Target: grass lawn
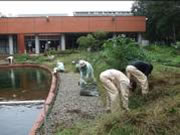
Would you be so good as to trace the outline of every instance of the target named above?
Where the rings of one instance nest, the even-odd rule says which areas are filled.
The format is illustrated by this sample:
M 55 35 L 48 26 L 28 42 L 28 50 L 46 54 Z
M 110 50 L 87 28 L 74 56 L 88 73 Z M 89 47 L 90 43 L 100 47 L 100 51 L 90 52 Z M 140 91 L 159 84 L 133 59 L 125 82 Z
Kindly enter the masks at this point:
M 152 74 L 149 79 L 150 93 L 145 97 L 140 96 L 140 90 L 138 87 L 130 98 L 129 106 L 131 111 L 127 113 L 122 110 L 112 114 L 104 114 L 90 123 L 82 122 L 77 123 L 73 127 L 69 128 L 63 128 L 62 130 L 60 126 L 55 135 L 180 135 L 180 72 L 180 68 L 178 68 L 180 65 L 180 51 L 176 50 L 171 47 L 163 47 L 154 46 L 145 48 L 145 51 L 152 63 L 154 67 Z M 89 61 L 93 64 L 95 71 L 95 75 L 98 80 L 99 73 L 107 68 L 106 63 L 97 62 L 95 58 L 98 56 L 98 53 L 90 53 L 82 51 L 83 52 L 79 52 L 63 54 L 56 54 L 56 59 L 52 61 L 48 61 L 44 56 L 35 57 L 25 56 L 17 56 L 16 58 L 17 62 L 24 63 L 24 62 L 45 64 L 52 68 L 56 65 L 56 61 L 60 61 L 64 62 L 65 68 L 67 72 L 74 72 L 76 67 L 72 64 L 72 60 L 85 59 Z M 104 91 L 101 89 L 102 97 Z M 100 87 L 100 83 L 98 82 L 98 86 Z

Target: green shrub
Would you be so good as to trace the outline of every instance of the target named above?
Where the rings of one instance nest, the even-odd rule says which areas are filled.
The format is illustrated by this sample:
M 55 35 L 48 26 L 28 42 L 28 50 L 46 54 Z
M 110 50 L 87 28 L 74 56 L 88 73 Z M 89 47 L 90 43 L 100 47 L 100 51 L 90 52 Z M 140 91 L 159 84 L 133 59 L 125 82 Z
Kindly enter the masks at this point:
M 107 38 L 108 33 L 107 33 L 103 31 L 98 31 L 91 34 L 86 35 L 88 36 L 81 36 L 79 39 L 78 37 L 77 44 L 79 44 L 79 48 L 82 49 L 88 49 L 89 47 L 90 51 L 99 51 L 102 47 L 104 43 Z
M 81 52 L 79 50 L 69 49 L 65 50 L 63 50 L 57 51 L 58 56 L 59 55 L 70 54 L 75 54 Z
M 79 44 L 79 48 L 82 49 L 86 49 L 94 45 L 95 43 L 95 37 L 94 39 L 93 35 L 89 34 L 86 36 L 80 36 L 82 37 L 78 38 L 77 43 Z
M 180 41 L 176 42 L 176 47 L 179 51 L 180 49 Z
M 149 60 L 153 62 L 162 63 L 160 64 L 174 66 L 179 66 L 180 60 L 180 56 L 178 54 L 180 53 L 179 50 L 171 46 L 172 47 L 168 46 L 152 45 L 145 47 L 145 51 Z
M 119 36 L 119 37 L 114 38 L 106 41 L 104 45 L 104 49 L 101 53 L 101 57 L 106 63 L 108 65 L 112 68 L 121 69 L 119 70 L 124 70 L 124 69 L 130 61 L 139 60 L 147 60 L 147 58 L 145 54 L 143 49 L 133 40 L 129 38 L 124 38 Z
M 15 57 L 16 61 L 23 62 L 24 62 L 30 59 L 30 56 L 27 54 L 23 54 L 21 55 L 16 55 Z

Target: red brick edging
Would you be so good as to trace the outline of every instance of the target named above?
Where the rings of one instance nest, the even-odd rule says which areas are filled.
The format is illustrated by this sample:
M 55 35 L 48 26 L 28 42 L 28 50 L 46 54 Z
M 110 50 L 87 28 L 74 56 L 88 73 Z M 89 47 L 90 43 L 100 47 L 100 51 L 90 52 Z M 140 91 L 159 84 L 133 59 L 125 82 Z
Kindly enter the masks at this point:
M 58 80 L 58 76 L 54 75 L 51 71 L 51 69 L 46 66 L 42 65 L 34 64 L 11 64 L 13 65 L 9 64 L 2 64 L 1 66 L 0 64 L 0 68 L 11 67 L 35 67 L 42 68 L 46 70 L 51 73 L 52 78 L 51 83 L 51 85 L 48 96 L 46 99 L 44 105 L 45 103 L 45 109 L 44 106 L 40 113 L 38 117 L 32 127 L 29 133 L 29 135 L 35 135 L 37 130 L 38 130 L 43 123 L 44 121 L 45 116 L 47 113 L 49 108 L 55 97 L 55 95 L 57 88 Z

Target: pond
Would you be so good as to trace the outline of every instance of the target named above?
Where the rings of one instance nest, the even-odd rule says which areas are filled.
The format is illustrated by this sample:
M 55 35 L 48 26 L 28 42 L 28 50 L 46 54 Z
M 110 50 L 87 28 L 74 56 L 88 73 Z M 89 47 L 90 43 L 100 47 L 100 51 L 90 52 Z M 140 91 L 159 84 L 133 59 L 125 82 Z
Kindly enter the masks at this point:
M 0 134 L 5 135 L 17 134 L 18 135 L 27 135 L 43 106 L 43 102 L 46 98 L 48 94 L 50 88 L 51 82 L 51 74 L 45 70 L 40 68 L 34 68 L 26 67 L 18 68 L 20 67 L 16 68 L 1 68 L 0 71 L 0 122 Z

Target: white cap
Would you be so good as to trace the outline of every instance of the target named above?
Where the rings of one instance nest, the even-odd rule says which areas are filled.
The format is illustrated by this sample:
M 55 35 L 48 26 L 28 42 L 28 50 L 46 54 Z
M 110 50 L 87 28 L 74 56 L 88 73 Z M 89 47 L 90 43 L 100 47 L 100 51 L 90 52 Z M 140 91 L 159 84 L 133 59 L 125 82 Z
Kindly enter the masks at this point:
M 82 67 L 84 67 L 86 65 L 86 61 L 82 60 L 79 61 L 79 66 Z

